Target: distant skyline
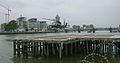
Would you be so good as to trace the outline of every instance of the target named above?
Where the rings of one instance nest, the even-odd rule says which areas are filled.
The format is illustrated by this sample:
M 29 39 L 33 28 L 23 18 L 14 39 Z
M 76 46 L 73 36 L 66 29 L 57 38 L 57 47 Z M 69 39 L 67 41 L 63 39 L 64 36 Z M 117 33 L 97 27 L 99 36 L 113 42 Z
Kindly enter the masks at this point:
M 12 10 L 11 13 L 10 19 L 14 19 L 18 18 L 21 14 L 29 19 L 29 18 L 34 17 L 39 19 L 37 20 L 42 20 L 42 18 L 51 18 L 51 19 L 55 17 L 57 13 L 61 18 L 61 22 L 63 22 L 65 18 L 67 22 L 71 25 L 80 25 L 82 26 L 84 24 L 92 24 L 98 27 L 110 27 L 110 26 L 114 27 L 118 27 L 120 24 L 120 0 L 0 0 L 0 4 L 4 5 L 4 6 L 8 7 Z M 0 23 L 6 22 L 5 21 L 5 15 L 4 15 L 1 13 L 0 14 Z M 5 12 L 3 13 L 7 13 L 7 10 L 0 6 L 0 12 Z

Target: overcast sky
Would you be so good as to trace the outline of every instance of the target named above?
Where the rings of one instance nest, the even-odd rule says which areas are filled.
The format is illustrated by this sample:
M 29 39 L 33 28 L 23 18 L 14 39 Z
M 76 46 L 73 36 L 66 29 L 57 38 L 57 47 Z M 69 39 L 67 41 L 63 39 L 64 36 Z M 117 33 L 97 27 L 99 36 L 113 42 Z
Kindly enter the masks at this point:
M 100 27 L 105 26 L 103 27 L 115 26 L 117 27 L 120 23 L 120 0 L 0 0 L 0 4 L 5 5 L 3 6 L 9 7 L 12 11 L 11 10 L 11 14 L 10 18 L 13 19 L 15 19 L 20 16 L 21 13 L 22 15 L 27 17 L 28 19 L 32 17 L 35 17 L 39 19 L 40 20 L 42 20 L 42 18 L 54 18 L 56 14 L 59 14 L 60 18 L 61 16 L 61 21 L 62 23 L 65 18 L 67 22 L 71 25 L 75 24 L 76 25 L 88 24 L 92 24 L 96 26 L 96 27 L 98 26 Z M 5 18 L 4 20 L 4 15 L 0 13 L 0 19 L 1 23 L 4 22 Z M 1 7 L 0 8 L 0 12 L 4 12 L 5 13 L 8 11 Z

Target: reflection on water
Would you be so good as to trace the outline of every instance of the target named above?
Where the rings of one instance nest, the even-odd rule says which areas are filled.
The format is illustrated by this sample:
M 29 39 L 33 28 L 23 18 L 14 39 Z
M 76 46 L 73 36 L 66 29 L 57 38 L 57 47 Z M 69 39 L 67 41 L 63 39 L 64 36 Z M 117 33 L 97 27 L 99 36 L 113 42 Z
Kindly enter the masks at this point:
M 81 63 L 78 61 L 82 61 L 82 59 L 84 63 L 86 63 L 88 62 L 85 62 L 85 57 L 89 55 L 90 54 L 82 55 L 76 55 L 64 57 L 61 59 L 59 59 L 55 57 L 51 57 L 45 58 L 41 57 L 39 58 L 25 59 L 17 58 L 13 58 L 13 49 L 12 40 L 16 38 L 20 38 L 33 37 L 43 36 L 56 35 L 63 35 L 66 33 L 48 33 L 50 34 L 44 33 L 46 34 L 26 34 L 12 35 L 0 35 L 0 63 Z M 119 55 L 115 55 L 115 56 L 113 55 L 111 56 L 107 56 L 107 57 L 110 62 L 111 63 L 120 63 L 120 59 Z M 101 61 L 103 60 L 104 61 L 104 58 L 103 57 L 96 56 L 92 54 L 93 55 L 95 59 L 94 59 L 95 61 L 99 61 L 98 63 L 102 63 Z M 97 32 L 94 34 L 100 34 L 115 35 L 120 35 L 120 33 L 115 33 L 101 32 Z M 92 60 L 91 58 L 93 57 L 91 56 L 89 56 L 86 60 Z M 80 33 L 81 35 L 86 33 Z M 73 33 L 69 33 L 67 34 L 71 34 Z M 97 59 L 100 59 L 100 61 L 99 60 Z M 100 55 L 102 56 L 102 54 Z M 104 63 L 106 62 L 102 62 Z
M 75 62 L 82 58 L 84 57 L 81 56 L 71 56 L 67 57 L 63 57 L 62 59 L 59 59 L 55 57 L 41 58 L 36 58 L 38 59 L 34 58 L 32 60 L 30 59 L 26 59 L 22 60 L 24 59 L 17 59 L 12 61 L 15 63 L 77 63 Z

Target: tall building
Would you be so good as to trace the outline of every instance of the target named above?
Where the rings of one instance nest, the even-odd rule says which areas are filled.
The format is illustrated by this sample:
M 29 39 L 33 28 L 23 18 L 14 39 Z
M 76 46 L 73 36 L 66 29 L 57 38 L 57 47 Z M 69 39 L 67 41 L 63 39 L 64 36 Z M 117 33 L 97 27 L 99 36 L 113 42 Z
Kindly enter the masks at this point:
M 37 22 L 37 18 L 30 18 L 28 21 L 28 31 L 34 31 L 32 32 L 38 31 L 37 24 L 38 20 Z
M 38 31 L 47 31 L 48 26 L 46 22 L 47 21 L 38 21 L 37 25 L 38 29 Z
M 7 25 L 7 23 L 3 23 L 2 25 L 1 23 L 1 32 L 4 32 L 5 30 L 5 25 Z
M 27 21 L 26 17 L 21 17 L 17 18 L 18 30 L 18 31 L 25 32 L 27 28 Z

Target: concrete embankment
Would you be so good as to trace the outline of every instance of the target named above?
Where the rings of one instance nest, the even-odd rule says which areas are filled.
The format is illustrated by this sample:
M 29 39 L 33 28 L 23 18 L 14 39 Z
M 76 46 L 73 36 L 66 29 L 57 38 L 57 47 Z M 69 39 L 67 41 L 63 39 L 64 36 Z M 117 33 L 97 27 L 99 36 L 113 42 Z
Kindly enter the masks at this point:
M 4 35 L 11 34 L 33 34 L 46 33 L 55 33 L 53 32 L 0 32 L 0 35 Z

